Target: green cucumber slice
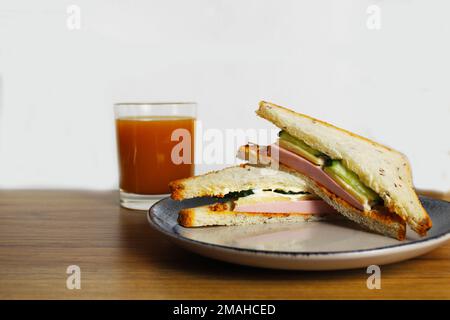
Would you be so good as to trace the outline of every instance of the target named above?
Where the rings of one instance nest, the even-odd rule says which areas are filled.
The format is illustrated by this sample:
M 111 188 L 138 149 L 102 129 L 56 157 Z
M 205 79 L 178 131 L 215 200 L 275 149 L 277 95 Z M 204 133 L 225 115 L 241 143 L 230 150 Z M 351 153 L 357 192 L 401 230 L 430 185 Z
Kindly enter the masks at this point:
M 303 157 L 313 163 L 317 165 L 322 166 L 325 162 L 325 155 L 317 150 L 312 148 L 302 141 L 292 136 L 284 131 L 279 132 L 279 145 L 283 148 L 295 153 Z
M 325 172 L 350 193 L 358 199 L 365 199 L 371 204 L 377 203 L 381 200 L 378 194 L 370 188 L 364 185 L 359 178 L 358 175 L 345 167 L 340 160 L 330 160 L 323 169 Z

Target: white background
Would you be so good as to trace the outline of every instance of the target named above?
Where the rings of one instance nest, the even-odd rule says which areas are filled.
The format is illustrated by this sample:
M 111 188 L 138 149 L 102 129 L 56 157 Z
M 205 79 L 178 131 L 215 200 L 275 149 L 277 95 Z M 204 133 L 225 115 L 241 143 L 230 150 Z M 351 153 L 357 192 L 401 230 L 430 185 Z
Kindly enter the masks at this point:
M 445 191 L 450 189 L 450 1 L 406 0 L 376 1 L 260 1 L 256 0 L 128 1 L 77 1 L 45 0 L 36 1 L 0 0 L 0 188 L 36 187 L 117 188 L 117 164 L 112 104 L 119 101 L 193 100 L 199 103 L 198 116 L 206 128 L 271 128 L 270 124 L 254 116 L 258 101 L 266 99 L 333 123 L 399 149 L 411 159 L 416 187 Z M 381 30 L 371 30 L 366 26 L 368 5 L 378 5 L 381 10 Z M 81 8 L 81 30 L 70 30 L 67 26 L 67 7 L 73 4 Z M 198 166 L 198 172 L 203 172 L 210 167 Z

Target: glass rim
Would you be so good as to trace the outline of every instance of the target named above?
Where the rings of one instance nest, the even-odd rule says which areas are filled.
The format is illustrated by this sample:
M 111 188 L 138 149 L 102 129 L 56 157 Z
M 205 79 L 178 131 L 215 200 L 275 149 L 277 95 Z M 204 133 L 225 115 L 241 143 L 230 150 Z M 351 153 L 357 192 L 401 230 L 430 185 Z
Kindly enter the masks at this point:
M 193 105 L 197 105 L 197 102 L 184 102 L 181 101 L 177 102 L 122 102 L 114 103 L 114 107 L 141 106 L 178 106 L 176 105 L 182 106 Z

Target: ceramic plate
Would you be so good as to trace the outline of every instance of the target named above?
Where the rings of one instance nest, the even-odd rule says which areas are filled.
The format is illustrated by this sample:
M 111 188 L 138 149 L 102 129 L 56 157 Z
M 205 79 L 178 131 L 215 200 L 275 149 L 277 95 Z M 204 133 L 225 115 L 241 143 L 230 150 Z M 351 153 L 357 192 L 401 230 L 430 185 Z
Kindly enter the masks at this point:
M 178 202 L 167 198 L 160 201 L 149 209 L 148 219 L 152 227 L 181 246 L 196 253 L 212 258 L 233 263 L 251 266 L 280 269 L 313 270 L 334 270 L 366 267 L 373 264 L 380 265 L 398 262 L 424 254 L 443 244 L 450 239 L 450 202 L 421 197 L 422 202 L 433 221 L 433 227 L 425 238 L 421 238 L 408 229 L 406 241 L 400 241 L 366 231 L 349 221 L 342 219 L 331 221 L 292 223 L 284 223 L 244 226 L 185 228 L 177 224 L 178 211 L 182 208 L 194 207 L 211 203 L 211 199 L 194 199 Z

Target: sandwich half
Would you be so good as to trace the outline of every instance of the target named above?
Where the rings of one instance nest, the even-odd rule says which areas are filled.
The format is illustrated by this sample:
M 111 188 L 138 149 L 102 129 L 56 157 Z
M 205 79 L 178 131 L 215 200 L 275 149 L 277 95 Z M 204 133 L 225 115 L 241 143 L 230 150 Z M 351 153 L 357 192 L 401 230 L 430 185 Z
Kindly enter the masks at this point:
M 327 217 L 339 216 L 335 210 L 320 198 L 313 194 L 301 177 L 288 171 L 282 171 L 264 167 L 243 164 L 241 165 L 227 168 L 202 175 L 174 181 L 169 184 L 172 199 L 181 200 L 202 197 L 211 197 L 217 201 L 213 204 L 199 207 L 182 209 L 179 213 L 178 222 L 185 227 L 195 227 L 221 225 L 244 225 L 268 223 L 285 222 L 318 221 Z
M 432 226 L 432 221 L 418 199 L 414 189 L 409 162 L 403 154 L 390 148 L 327 123 L 262 100 L 256 113 L 261 117 L 267 119 L 281 129 L 278 142 L 270 146 L 268 151 L 272 160 L 279 162 L 283 166 L 295 170 L 313 192 L 319 196 L 346 217 L 372 230 L 401 240 L 405 238 L 406 224 L 423 237 Z

